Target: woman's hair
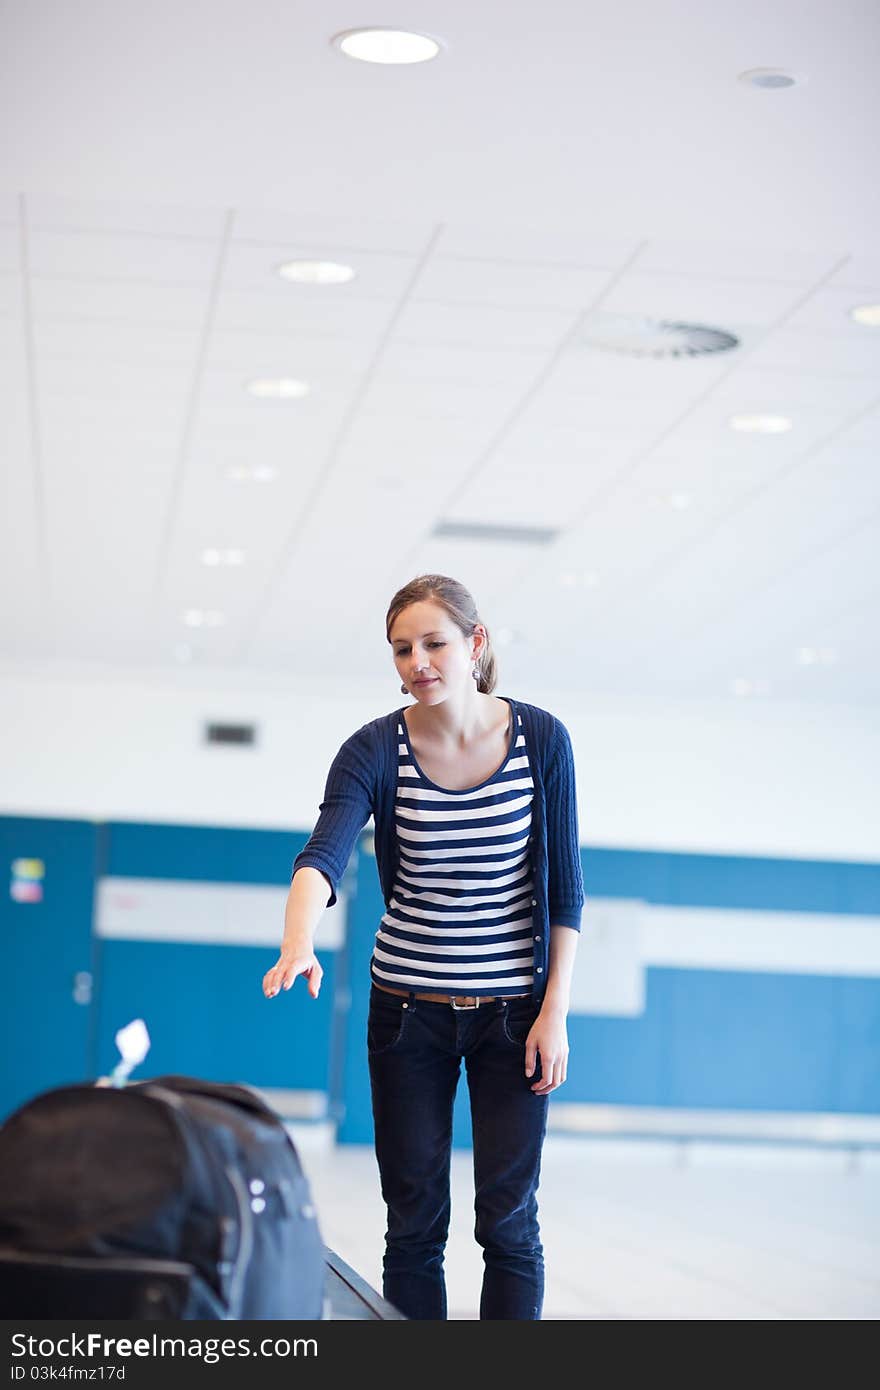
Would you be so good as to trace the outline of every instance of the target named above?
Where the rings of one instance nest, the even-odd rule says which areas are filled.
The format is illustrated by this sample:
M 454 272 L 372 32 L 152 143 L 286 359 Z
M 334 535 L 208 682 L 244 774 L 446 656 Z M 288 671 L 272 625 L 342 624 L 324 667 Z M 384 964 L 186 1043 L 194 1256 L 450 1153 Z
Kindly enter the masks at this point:
M 472 595 L 461 583 L 445 575 L 427 574 L 418 576 L 399 589 L 392 599 L 386 615 L 386 636 L 390 643 L 390 630 L 398 615 L 411 604 L 423 601 L 435 602 L 444 609 L 466 638 L 472 636 L 476 623 L 486 627 L 486 641 L 477 662 L 479 677 L 477 688 L 482 693 L 492 693 L 497 681 L 497 668 L 488 629 L 480 618 Z

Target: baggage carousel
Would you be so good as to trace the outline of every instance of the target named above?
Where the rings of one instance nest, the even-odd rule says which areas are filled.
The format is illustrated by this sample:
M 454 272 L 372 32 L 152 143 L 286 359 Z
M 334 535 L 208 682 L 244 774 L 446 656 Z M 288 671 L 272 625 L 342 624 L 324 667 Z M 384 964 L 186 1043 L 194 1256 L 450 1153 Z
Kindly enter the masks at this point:
M 0 1317 L 30 1319 L 79 1319 L 84 1317 L 170 1320 L 209 1319 L 222 1317 L 222 1310 L 200 1285 L 203 1300 L 192 1302 L 192 1268 L 169 1261 L 105 1258 L 101 1260 L 0 1250 Z M 406 1320 L 404 1316 L 333 1250 L 325 1246 L 325 1274 L 322 1320 Z
M 326 1276 L 324 1303 L 324 1319 L 329 1320 L 406 1320 L 404 1316 L 396 1307 L 386 1300 L 334 1251 L 325 1246 Z

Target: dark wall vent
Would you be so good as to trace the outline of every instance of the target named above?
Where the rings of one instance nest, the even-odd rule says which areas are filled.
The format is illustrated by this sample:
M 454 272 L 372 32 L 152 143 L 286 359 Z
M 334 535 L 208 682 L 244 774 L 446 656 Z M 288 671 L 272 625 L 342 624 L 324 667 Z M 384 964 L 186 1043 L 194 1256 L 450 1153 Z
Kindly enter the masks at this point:
M 205 742 L 209 744 L 243 746 L 254 745 L 256 741 L 256 726 L 252 724 L 208 723 L 205 727 Z
M 547 545 L 556 540 L 560 533 L 558 528 L 508 524 L 455 521 L 450 520 L 437 522 L 430 533 L 435 537 L 480 542 L 511 542 L 530 545 Z

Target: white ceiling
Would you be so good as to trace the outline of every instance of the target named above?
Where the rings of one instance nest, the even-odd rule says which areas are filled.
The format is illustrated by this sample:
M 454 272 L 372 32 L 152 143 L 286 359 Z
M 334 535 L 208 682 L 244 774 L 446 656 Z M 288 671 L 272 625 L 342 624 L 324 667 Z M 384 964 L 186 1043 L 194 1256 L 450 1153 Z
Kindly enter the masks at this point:
M 383 615 L 394 589 L 420 571 L 452 573 L 472 588 L 491 633 L 507 628 L 516 640 L 500 650 L 501 690 L 515 693 L 537 669 L 557 687 L 735 699 L 733 681 L 757 682 L 759 699 L 870 703 L 880 695 L 876 602 L 880 589 L 880 333 L 850 321 L 853 305 L 880 302 L 880 182 L 876 177 L 880 11 L 874 3 L 744 0 L 725 14 L 700 0 L 626 0 L 615 7 L 586 3 L 280 3 L 276 0 L 12 2 L 0 7 L 0 338 L 6 506 L 0 519 L 0 653 L 7 669 L 49 662 L 177 670 L 181 643 L 222 681 L 245 672 L 325 674 L 328 684 L 388 677 Z M 713 357 L 641 362 L 584 345 L 581 329 L 597 313 L 624 313 L 712 325 L 736 334 L 739 348 Z M 449 46 L 436 62 L 406 70 L 351 63 L 328 45 L 332 33 L 369 22 L 437 33 Z M 430 538 L 440 519 L 560 528 L 550 546 Z M 357 271 L 352 284 L 325 289 L 282 282 L 275 268 L 293 257 L 341 258 Z M 304 401 L 255 401 L 243 384 L 263 374 L 305 377 L 313 389 Z M 807 78 L 789 91 L 758 92 L 736 81 L 743 69 L 779 65 Z M 729 416 L 757 411 L 791 416 L 791 432 L 772 437 L 732 433 Z M 262 461 L 279 469 L 273 483 L 229 482 L 227 466 Z M 206 546 L 242 548 L 242 568 L 206 569 L 199 557 Z M 224 612 L 222 628 L 188 630 L 181 615 L 194 605 Z M 834 649 L 833 664 L 800 664 L 801 646 Z

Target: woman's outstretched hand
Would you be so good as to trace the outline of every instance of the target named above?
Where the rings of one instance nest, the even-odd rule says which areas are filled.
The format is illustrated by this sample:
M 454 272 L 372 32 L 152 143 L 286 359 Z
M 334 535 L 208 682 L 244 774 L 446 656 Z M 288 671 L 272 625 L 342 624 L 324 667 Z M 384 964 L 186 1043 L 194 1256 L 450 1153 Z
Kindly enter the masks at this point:
M 324 972 L 314 952 L 309 950 L 302 950 L 298 952 L 282 952 L 276 964 L 263 977 L 263 992 L 266 998 L 271 998 L 278 994 L 281 989 L 290 989 L 297 976 L 301 974 L 306 977 L 308 990 L 311 996 L 316 999 L 319 993 Z

